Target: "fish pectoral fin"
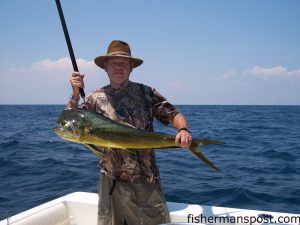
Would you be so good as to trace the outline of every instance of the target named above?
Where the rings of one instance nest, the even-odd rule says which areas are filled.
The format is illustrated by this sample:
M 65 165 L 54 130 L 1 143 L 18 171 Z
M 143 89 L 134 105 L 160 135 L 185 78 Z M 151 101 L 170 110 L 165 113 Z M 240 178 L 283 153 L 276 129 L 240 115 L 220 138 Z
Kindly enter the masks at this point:
M 97 155 L 101 157 L 103 154 L 95 145 L 91 144 L 85 144 L 89 149 Z
M 190 146 L 189 150 L 201 160 L 204 162 L 210 167 L 217 171 L 222 172 L 224 171 L 221 170 L 217 167 L 210 161 L 209 161 L 203 153 L 198 150 L 198 144 L 194 143 L 193 142 L 191 146 Z

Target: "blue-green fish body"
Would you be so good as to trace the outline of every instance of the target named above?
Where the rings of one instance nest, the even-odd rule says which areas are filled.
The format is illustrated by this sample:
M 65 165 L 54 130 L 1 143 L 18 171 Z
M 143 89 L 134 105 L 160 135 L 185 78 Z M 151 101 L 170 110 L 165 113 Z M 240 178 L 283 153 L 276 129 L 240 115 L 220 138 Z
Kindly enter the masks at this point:
M 71 109 L 69 110 L 65 110 L 58 115 L 57 122 L 60 126 L 53 131 L 62 138 L 71 141 L 81 143 L 86 145 L 94 152 L 99 155 L 101 154 L 94 145 L 97 146 L 122 149 L 130 151 L 140 151 L 148 149 L 179 148 L 175 143 L 175 136 L 173 135 L 157 132 L 153 132 L 134 128 L 130 126 L 124 125 L 110 119 L 96 112 L 84 109 Z M 205 144 L 221 144 L 222 142 L 214 140 L 200 139 L 196 139 L 194 138 L 190 147 L 189 150 L 209 166 L 218 171 L 221 171 L 198 150 L 198 147 Z

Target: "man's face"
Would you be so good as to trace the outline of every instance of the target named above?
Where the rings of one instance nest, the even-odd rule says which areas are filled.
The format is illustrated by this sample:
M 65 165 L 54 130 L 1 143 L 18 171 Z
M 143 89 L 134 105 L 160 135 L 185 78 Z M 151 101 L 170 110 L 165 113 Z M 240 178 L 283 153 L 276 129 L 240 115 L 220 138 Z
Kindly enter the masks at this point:
M 105 70 L 108 74 L 112 88 L 119 88 L 127 84 L 132 68 L 133 65 L 130 59 L 121 57 L 112 57 L 107 61 Z

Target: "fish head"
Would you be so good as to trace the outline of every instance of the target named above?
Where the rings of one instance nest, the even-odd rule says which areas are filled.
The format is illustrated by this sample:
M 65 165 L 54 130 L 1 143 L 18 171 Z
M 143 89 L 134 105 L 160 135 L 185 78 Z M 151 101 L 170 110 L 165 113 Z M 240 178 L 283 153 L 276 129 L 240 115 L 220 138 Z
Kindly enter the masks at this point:
M 81 142 L 80 139 L 82 135 L 85 132 L 90 129 L 89 127 L 89 123 L 87 119 L 83 110 L 77 109 L 68 109 L 70 110 L 65 110 L 61 112 L 56 121 L 58 125 L 58 127 L 53 129 L 54 132 L 63 139 L 75 142 Z

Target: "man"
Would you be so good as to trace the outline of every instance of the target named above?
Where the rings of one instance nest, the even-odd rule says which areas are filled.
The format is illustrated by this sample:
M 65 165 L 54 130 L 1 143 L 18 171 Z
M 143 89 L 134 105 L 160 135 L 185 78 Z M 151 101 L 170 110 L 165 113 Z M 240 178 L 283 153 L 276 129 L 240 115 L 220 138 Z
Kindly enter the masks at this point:
M 110 224 L 117 225 L 125 224 L 132 225 L 154 225 L 170 221 L 169 214 L 161 187 L 159 171 L 155 161 L 155 155 L 153 150 L 141 151 L 134 152 L 117 149 L 113 149 L 98 147 L 104 153 L 100 161 L 101 172 L 100 175 L 98 217 L 98 225 L 106 225 Z M 110 43 L 106 55 L 97 57 L 94 59 L 95 64 L 106 71 L 110 80 L 110 84 L 94 91 L 87 96 L 85 102 L 80 106 L 98 112 L 120 123 L 132 126 L 136 128 L 148 130 L 153 130 L 153 121 L 154 117 L 165 124 L 171 123 L 178 132 L 174 141 L 179 147 L 187 148 L 191 145 L 192 138 L 188 130 L 188 124 L 184 116 L 179 112 L 162 96 L 154 89 L 145 85 L 129 81 L 132 70 L 142 64 L 143 60 L 131 56 L 131 51 L 129 46 L 126 42 L 115 40 Z M 66 108 L 74 108 L 78 107 L 79 93 L 79 88 L 84 88 L 84 75 L 74 72 L 70 80 L 73 91 Z

